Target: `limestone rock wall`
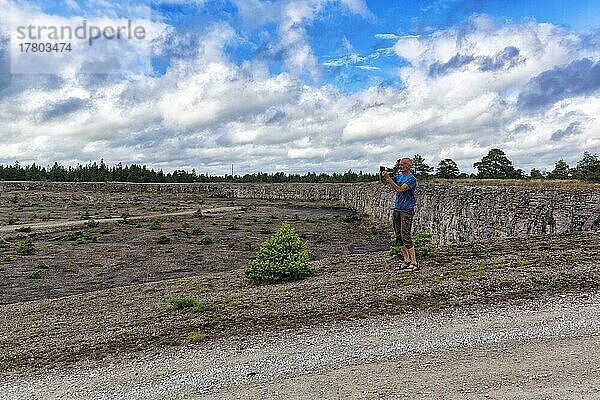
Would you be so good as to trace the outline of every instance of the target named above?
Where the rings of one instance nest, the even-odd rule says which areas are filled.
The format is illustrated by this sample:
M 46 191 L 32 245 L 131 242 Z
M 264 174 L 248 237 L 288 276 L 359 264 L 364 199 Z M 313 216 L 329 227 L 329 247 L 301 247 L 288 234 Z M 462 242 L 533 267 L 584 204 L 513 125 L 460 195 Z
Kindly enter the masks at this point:
M 414 225 L 415 230 L 430 230 L 434 235 L 434 240 L 437 244 L 462 242 L 508 236 L 522 236 L 532 234 L 557 234 L 574 231 L 591 230 L 600 231 L 600 192 L 581 189 L 564 190 L 553 188 L 534 188 L 499 186 L 421 184 L 417 190 L 417 207 Z M 250 184 L 218 183 L 170 184 L 100 183 L 4 182 L 0 182 L 0 192 L 13 190 L 82 191 L 134 192 L 196 192 L 213 197 L 341 201 L 350 208 L 374 217 L 388 220 L 393 202 L 393 192 L 389 186 L 378 184 Z

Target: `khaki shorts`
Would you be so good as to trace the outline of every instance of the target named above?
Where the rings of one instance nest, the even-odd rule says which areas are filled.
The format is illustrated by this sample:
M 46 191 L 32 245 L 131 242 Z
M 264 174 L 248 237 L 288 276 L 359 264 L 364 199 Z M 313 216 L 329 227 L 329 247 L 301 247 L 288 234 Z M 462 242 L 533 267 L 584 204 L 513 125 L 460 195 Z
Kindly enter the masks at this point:
M 413 243 L 411 235 L 412 230 L 412 226 L 414 214 L 414 210 L 406 211 L 401 211 L 393 210 L 393 227 L 396 237 L 396 244 L 400 246 L 404 246 L 409 249 L 413 247 Z

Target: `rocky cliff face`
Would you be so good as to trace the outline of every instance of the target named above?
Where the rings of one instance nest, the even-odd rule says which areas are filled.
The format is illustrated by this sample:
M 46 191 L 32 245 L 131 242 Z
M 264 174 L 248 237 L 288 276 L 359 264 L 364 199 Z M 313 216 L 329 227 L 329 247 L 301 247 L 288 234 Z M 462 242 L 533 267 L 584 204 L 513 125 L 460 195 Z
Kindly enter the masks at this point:
M 565 190 L 553 188 L 536 188 L 495 186 L 421 184 L 417 190 L 417 206 L 414 225 L 414 230 L 429 230 L 437 244 L 462 242 L 508 236 L 524 236 L 532 234 L 557 234 L 575 231 L 600 230 L 600 192 L 589 190 Z M 388 219 L 393 202 L 393 192 L 389 186 L 377 184 L 234 184 L 224 183 L 202 184 L 66 183 L 33 182 L 0 182 L 0 191 L 19 190 L 99 191 L 132 192 L 196 192 L 215 197 L 291 199 L 304 200 L 328 200 L 339 201 L 358 211 L 377 218 Z

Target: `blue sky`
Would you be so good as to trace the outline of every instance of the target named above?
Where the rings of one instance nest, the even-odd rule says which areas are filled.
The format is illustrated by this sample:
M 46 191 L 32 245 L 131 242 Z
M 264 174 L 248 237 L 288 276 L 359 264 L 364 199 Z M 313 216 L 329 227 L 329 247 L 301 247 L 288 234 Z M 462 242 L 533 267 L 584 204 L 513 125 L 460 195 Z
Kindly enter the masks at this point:
M 109 163 L 134 162 L 168 170 L 184 168 L 217 174 L 226 173 L 233 162 L 238 173 L 281 170 L 287 172 L 369 170 L 419 152 L 434 167 L 444 158 L 453 158 L 465 173 L 492 147 L 501 147 L 519 169 L 550 169 L 559 158 L 574 166 L 585 151 L 600 152 L 600 2 L 590 0 L 569 2 L 508 0 L 426 1 L 300 0 L 296 1 L 224 0 L 112 1 L 98 0 L 82 1 L 0 0 L 0 45 L 0 162 L 73 163 L 104 159 Z M 84 19 L 90 24 L 117 26 L 128 18 L 145 27 L 148 34 L 143 41 L 112 42 L 99 40 L 57 60 L 39 54 L 23 60 L 16 50 L 15 26 L 31 24 L 78 26 Z

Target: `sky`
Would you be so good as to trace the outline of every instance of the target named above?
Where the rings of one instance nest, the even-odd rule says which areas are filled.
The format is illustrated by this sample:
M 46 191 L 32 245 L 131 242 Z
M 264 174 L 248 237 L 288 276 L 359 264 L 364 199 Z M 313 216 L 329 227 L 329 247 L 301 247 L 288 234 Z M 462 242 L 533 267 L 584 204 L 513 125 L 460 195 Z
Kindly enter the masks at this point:
M 492 148 L 501 148 L 516 167 L 528 172 L 533 168 L 550 171 L 560 158 L 573 167 L 586 151 L 600 154 L 600 2 L 595 0 L 553 1 L 497 0 L 378 1 L 340 0 L 263 1 L 259 0 L 132 0 L 125 2 L 106 0 L 0 0 L 0 163 L 77 165 L 102 159 L 108 164 L 135 163 L 166 171 L 181 169 L 219 175 L 231 172 L 232 163 L 236 174 L 283 171 L 287 173 L 363 171 L 376 172 L 379 165 L 391 166 L 401 157 L 419 154 L 434 168 L 442 159 L 453 158 L 462 172 L 473 173 L 473 165 Z M 92 30 L 85 39 L 49 37 L 50 27 L 81 27 L 97 26 L 108 35 L 92 39 Z M 72 51 L 23 52 L 22 44 L 36 41 L 72 44 Z M 44 36 L 19 35 L 29 27 L 47 27 Z M 143 38 L 126 36 L 126 24 L 143 29 Z M 106 27 L 122 28 L 123 37 L 113 37 Z

